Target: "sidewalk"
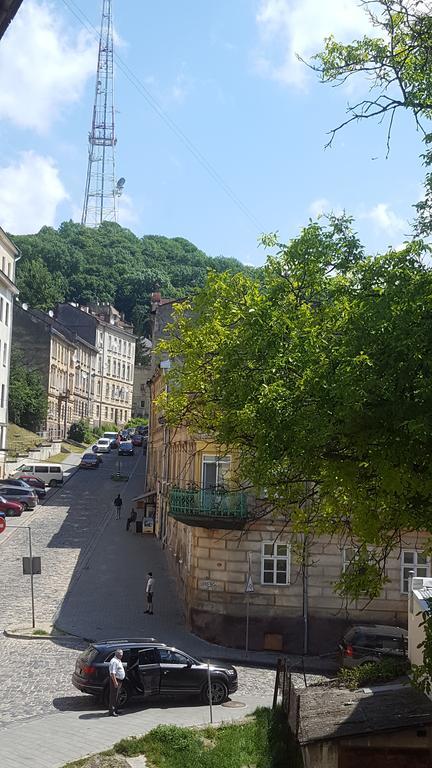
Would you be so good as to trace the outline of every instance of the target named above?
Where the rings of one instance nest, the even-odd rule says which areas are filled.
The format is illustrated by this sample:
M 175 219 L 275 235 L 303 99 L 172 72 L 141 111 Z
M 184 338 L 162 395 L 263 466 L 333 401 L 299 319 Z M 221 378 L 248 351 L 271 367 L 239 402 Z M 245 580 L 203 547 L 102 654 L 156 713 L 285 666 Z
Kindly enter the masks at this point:
M 147 732 L 159 724 L 173 724 L 181 726 L 191 726 L 209 723 L 209 707 L 198 705 L 163 706 L 160 701 L 143 709 L 129 710 L 115 720 L 107 716 L 106 710 L 84 709 L 77 711 L 64 711 L 42 718 L 37 718 L 2 729 L 1 736 L 1 768 L 59 768 L 66 762 L 78 759 L 86 755 L 108 749 L 118 740 L 133 735 L 140 735 Z M 241 701 L 235 696 L 238 705 L 234 708 L 223 706 L 213 707 L 213 719 L 215 723 L 242 718 L 251 713 L 259 706 L 271 706 L 271 698 L 242 697 Z
M 142 490 L 144 460 L 141 460 L 126 485 L 121 488 L 121 494 L 124 501 L 121 521 L 114 519 L 114 512 L 106 521 L 87 559 L 80 564 L 80 568 L 56 617 L 56 625 L 59 629 L 89 640 L 104 638 L 153 637 L 162 642 L 179 647 L 195 655 L 251 664 L 275 666 L 280 653 L 250 651 L 246 658 L 244 650 L 228 648 L 209 643 L 187 631 L 181 602 L 178 597 L 176 580 L 170 568 L 166 551 L 162 550 L 159 541 L 150 536 L 140 535 L 125 530 L 131 499 Z M 154 615 L 144 614 L 146 573 L 151 570 L 155 579 Z M 305 671 L 332 671 L 336 666 L 327 660 L 309 656 L 305 661 Z M 302 656 L 292 656 L 292 665 L 302 669 Z

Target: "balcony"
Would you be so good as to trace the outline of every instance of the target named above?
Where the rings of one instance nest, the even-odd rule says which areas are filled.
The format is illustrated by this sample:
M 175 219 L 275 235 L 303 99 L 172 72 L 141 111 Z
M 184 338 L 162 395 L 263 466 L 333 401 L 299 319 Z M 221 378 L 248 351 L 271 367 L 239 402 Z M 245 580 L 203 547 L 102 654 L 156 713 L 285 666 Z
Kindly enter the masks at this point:
M 170 494 L 170 505 L 169 514 L 176 519 L 188 525 L 209 528 L 242 528 L 248 517 L 247 500 L 246 494 L 242 492 L 219 489 L 201 489 L 197 490 L 171 489 Z

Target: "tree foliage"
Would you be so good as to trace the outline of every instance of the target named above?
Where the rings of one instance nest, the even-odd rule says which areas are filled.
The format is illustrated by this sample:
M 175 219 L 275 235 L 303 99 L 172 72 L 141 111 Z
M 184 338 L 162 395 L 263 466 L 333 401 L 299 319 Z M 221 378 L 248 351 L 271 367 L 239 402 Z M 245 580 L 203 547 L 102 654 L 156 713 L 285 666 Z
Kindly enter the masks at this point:
M 137 237 L 130 231 L 107 221 L 95 230 L 70 222 L 64 222 L 57 230 L 50 227 L 44 227 L 35 235 L 11 236 L 23 255 L 17 265 L 17 283 L 20 290 L 20 298 L 31 306 L 45 310 L 51 308 L 59 301 L 75 301 L 83 304 L 96 301 L 113 303 L 133 324 L 138 335 L 147 334 L 151 292 L 157 290 L 171 298 L 187 295 L 204 282 L 208 269 L 250 272 L 254 271 L 234 259 L 210 258 L 190 242 L 182 238 L 169 238 L 158 236 Z
M 10 370 L 9 393 L 9 420 L 22 427 L 32 431 L 38 431 L 46 419 L 47 409 L 47 398 L 40 371 L 30 369 L 26 366 L 19 352 L 12 350 Z
M 331 36 L 326 39 L 324 51 L 313 57 L 312 68 L 319 72 L 322 82 L 341 84 L 356 75 L 366 76 L 370 89 L 370 96 L 348 106 L 348 117 L 330 133 L 330 144 L 337 130 L 352 122 L 372 118 L 387 120 L 387 146 L 389 151 L 392 126 L 396 113 L 401 110 L 411 111 L 419 128 L 423 132 L 426 149 L 423 159 L 427 169 L 432 165 L 431 134 L 427 129 L 427 122 L 432 115 L 432 3 L 428 0 L 363 0 L 363 5 L 376 32 L 375 36 L 366 36 L 349 44 L 341 44 Z M 426 176 L 425 197 L 416 207 L 418 212 L 417 233 L 422 235 L 432 233 L 432 174 L 428 171 Z
M 342 593 L 378 593 L 387 556 L 404 530 L 432 530 L 432 362 L 432 274 L 422 263 L 422 243 L 413 243 L 400 252 L 390 251 L 377 259 L 366 256 L 347 218 L 330 217 L 327 224 L 311 222 L 296 239 L 284 246 L 272 235 L 265 244 L 277 246 L 277 255 L 268 257 L 261 282 L 253 277 L 210 274 L 205 285 L 192 302 L 178 304 L 171 335 L 160 347 L 173 361 L 169 376 L 169 394 L 161 401 L 170 424 L 184 423 L 193 431 L 213 434 L 219 443 L 240 450 L 239 482 L 246 478 L 257 489 L 266 489 L 270 507 L 288 515 L 294 530 L 305 534 L 327 532 L 360 545 L 359 560 L 339 586 Z M 365 556 L 371 547 L 374 556 Z

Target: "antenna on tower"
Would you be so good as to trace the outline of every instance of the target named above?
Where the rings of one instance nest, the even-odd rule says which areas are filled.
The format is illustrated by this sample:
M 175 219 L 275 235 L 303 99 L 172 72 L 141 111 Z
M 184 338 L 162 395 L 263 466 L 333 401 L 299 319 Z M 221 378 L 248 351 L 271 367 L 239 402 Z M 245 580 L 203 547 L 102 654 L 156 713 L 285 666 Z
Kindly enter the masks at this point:
M 114 108 L 113 37 L 112 0 L 102 0 L 102 13 L 95 92 L 91 130 L 89 134 L 88 165 L 81 223 L 87 226 L 97 227 L 104 221 L 117 221 L 117 199 L 123 190 L 125 182 L 123 178 L 115 183 L 115 148 L 117 141 L 115 135 Z

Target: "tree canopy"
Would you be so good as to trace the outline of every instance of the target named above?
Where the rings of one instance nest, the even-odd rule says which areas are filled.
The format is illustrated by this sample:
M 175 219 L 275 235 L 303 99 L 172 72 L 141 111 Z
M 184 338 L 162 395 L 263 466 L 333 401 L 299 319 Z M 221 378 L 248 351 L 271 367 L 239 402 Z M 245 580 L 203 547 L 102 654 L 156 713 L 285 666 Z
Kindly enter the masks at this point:
M 432 164 L 432 134 L 427 126 L 432 114 L 432 4 L 429 0 L 361 0 L 376 34 L 343 45 L 332 36 L 326 39 L 324 50 L 313 58 L 311 65 L 320 75 L 323 83 L 343 84 L 350 78 L 359 74 L 367 79 L 369 90 L 368 97 L 348 106 L 346 119 L 331 131 L 330 144 L 336 132 L 351 122 L 374 118 L 387 122 L 387 147 L 389 152 L 393 122 L 398 110 L 410 110 L 414 116 L 418 128 L 422 131 L 426 149 L 422 159 L 428 170 Z M 416 230 L 418 235 L 428 235 L 432 233 L 432 173 L 427 170 L 425 185 L 425 196 L 416 206 L 418 214 Z
M 20 290 L 20 298 L 31 306 L 45 310 L 51 308 L 58 301 L 75 301 L 83 304 L 96 301 L 113 303 L 133 323 L 138 334 L 145 333 L 151 292 L 157 290 L 172 298 L 188 295 L 198 286 L 203 284 L 208 270 L 252 273 L 253 270 L 235 259 L 221 257 L 211 258 L 186 239 L 157 236 L 136 237 L 131 231 L 113 223 L 105 222 L 95 230 L 69 221 L 60 225 L 58 229 L 43 227 L 36 235 L 10 236 L 23 254 L 17 266 L 17 283 Z
M 355 569 L 349 569 L 340 586 L 342 591 L 378 593 L 382 582 L 386 557 L 404 530 L 432 530 L 432 312 L 432 275 L 422 262 L 422 244 L 414 242 L 403 250 L 371 259 L 364 252 L 347 218 L 330 217 L 327 223 L 312 222 L 286 246 L 272 236 L 264 242 L 277 247 L 277 254 L 268 258 L 261 281 L 251 276 L 210 274 L 205 285 L 192 302 L 178 304 L 172 331 L 160 348 L 174 361 L 169 372 L 169 393 L 162 402 L 169 424 L 185 423 L 193 431 L 211 433 L 224 447 L 240 449 L 239 483 L 246 479 L 257 489 L 266 489 L 270 509 L 281 511 L 301 533 L 330 533 L 360 545 L 359 553 L 365 555 L 360 578 L 353 584 Z M 366 546 L 372 545 L 375 553 L 372 564 Z
M 13 350 L 11 355 L 8 410 L 9 420 L 22 427 L 32 431 L 38 431 L 46 418 L 47 412 L 47 397 L 41 374 L 36 370 L 29 369 L 25 364 L 20 353 Z

